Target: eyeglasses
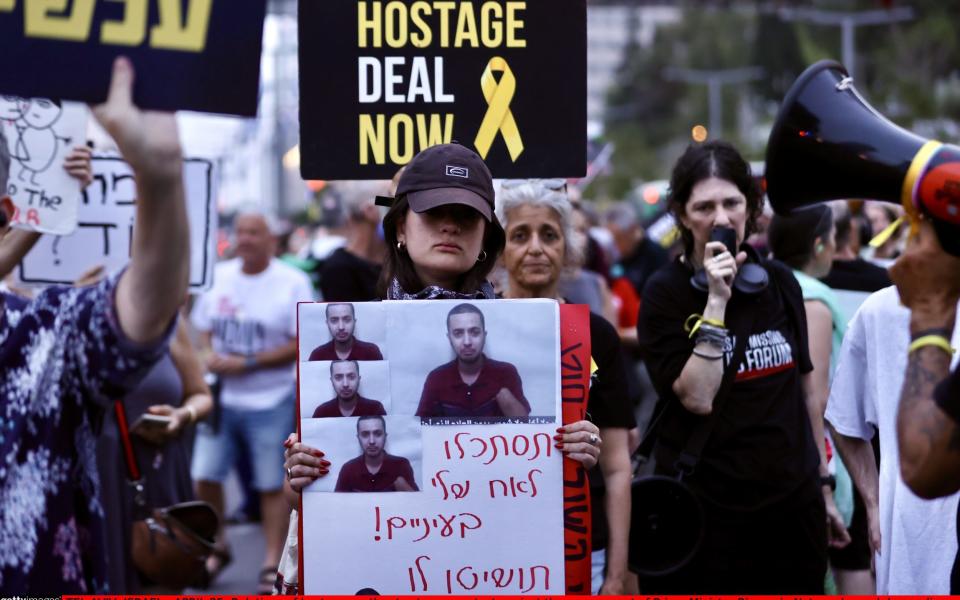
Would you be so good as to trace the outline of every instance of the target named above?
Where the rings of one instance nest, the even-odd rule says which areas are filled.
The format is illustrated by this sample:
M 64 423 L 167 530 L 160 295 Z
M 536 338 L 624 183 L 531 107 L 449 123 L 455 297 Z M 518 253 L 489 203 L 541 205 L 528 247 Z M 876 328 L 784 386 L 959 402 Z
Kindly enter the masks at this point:
M 552 191 L 567 191 L 567 180 L 560 178 L 538 179 L 532 178 L 530 179 L 508 179 L 501 182 L 501 189 L 509 189 L 519 187 L 525 185 L 541 186 Z

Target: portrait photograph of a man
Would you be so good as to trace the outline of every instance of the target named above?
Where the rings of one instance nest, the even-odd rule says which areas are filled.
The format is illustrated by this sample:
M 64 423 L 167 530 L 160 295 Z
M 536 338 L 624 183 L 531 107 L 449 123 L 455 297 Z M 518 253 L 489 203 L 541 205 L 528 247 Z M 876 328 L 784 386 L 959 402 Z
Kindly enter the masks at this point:
M 394 407 L 388 413 L 417 415 L 430 424 L 543 420 L 555 420 L 559 409 L 559 326 L 555 310 L 540 300 L 472 302 L 439 300 L 427 303 L 391 301 L 389 309 L 403 314 L 403 318 L 392 318 L 387 348 L 391 355 L 391 396 Z M 557 361 L 543 359 L 554 355 Z
M 358 418 L 356 425 L 356 436 L 360 451 L 360 455 L 346 462 L 340 470 L 335 488 L 335 492 L 408 492 L 419 491 L 411 464 L 407 458 L 390 454 L 386 450 L 388 436 L 386 420 L 381 416 L 367 416 Z
M 322 444 L 325 457 L 331 464 L 329 475 L 318 479 L 305 490 L 309 492 L 417 492 L 421 489 L 423 462 L 421 419 L 410 416 L 369 415 L 360 417 L 327 419 L 301 419 L 301 431 L 304 442 L 308 444 Z
M 335 360 L 330 363 L 330 380 L 336 394 L 334 398 L 318 406 L 313 413 L 313 418 L 385 415 L 386 412 L 382 403 L 376 400 L 365 398 L 358 393 L 361 379 L 359 365 L 356 360 Z
M 522 382 L 516 367 L 512 364 L 490 358 L 484 352 L 487 333 L 483 312 L 473 304 L 463 303 L 452 308 L 446 316 L 446 334 L 455 358 L 431 371 L 425 381 L 416 414 L 421 417 L 464 416 L 487 417 L 527 417 L 530 413 L 530 406 L 524 395 Z
M 384 360 L 382 349 L 385 330 L 381 309 L 376 304 L 364 303 L 330 303 L 302 306 L 300 315 L 301 347 L 301 360 L 316 361 L 350 360 L 361 361 L 375 361 Z M 365 339 L 359 339 L 361 325 L 366 334 Z M 380 339 L 369 339 L 375 337 Z
M 300 418 L 354 417 L 391 414 L 391 398 L 389 386 L 389 362 L 383 361 L 334 360 L 299 363 L 300 377 Z

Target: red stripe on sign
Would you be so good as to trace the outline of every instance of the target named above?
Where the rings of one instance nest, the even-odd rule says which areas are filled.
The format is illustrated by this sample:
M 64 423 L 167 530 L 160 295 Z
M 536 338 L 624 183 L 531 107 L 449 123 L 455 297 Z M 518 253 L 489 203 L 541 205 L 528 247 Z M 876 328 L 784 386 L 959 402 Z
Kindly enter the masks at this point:
M 734 381 L 744 381 L 756 379 L 768 376 L 794 368 L 795 364 L 793 361 L 777 367 L 771 367 L 766 369 L 743 372 L 737 374 Z
M 566 593 L 572 595 L 589 595 L 591 591 L 591 527 L 590 490 L 585 468 L 578 462 L 566 457 L 563 462 L 564 488 L 564 529 Z M 561 349 L 561 402 L 563 424 L 569 424 L 585 419 L 588 400 L 591 362 L 589 308 L 585 305 L 560 304 Z

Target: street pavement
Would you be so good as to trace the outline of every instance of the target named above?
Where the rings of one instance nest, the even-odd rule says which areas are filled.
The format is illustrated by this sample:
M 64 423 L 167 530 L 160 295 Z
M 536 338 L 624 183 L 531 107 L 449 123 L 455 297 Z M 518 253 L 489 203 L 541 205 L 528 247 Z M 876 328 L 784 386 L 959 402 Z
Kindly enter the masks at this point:
M 188 590 L 185 594 L 205 594 L 220 595 L 255 594 L 257 590 L 258 578 L 264 555 L 265 546 L 263 533 L 259 523 L 252 523 L 227 526 L 226 533 L 233 556 L 231 564 L 221 572 L 220 576 L 215 580 L 208 590 Z

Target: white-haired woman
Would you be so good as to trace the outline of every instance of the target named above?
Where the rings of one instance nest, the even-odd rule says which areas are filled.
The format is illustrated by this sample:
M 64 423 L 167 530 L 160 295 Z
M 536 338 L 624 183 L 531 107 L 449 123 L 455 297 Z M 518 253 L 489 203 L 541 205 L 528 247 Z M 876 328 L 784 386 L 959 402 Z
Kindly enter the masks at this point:
M 635 424 L 632 408 L 627 397 L 625 368 L 620 355 L 620 343 L 616 330 L 601 316 L 590 313 L 591 355 L 599 367 L 593 378 L 588 401 L 588 412 L 593 423 L 598 426 L 603 443 L 599 458 L 600 471 L 590 471 L 594 512 L 593 533 L 594 562 L 593 593 L 623 594 L 627 576 L 627 541 L 629 532 L 631 467 L 628 445 L 628 432 Z M 572 209 L 563 180 L 522 180 L 504 182 L 498 201 L 497 215 L 507 233 L 503 261 L 508 276 L 504 298 L 549 298 L 564 302 L 558 291 L 562 273 L 578 263 L 580 253 L 571 219 Z

